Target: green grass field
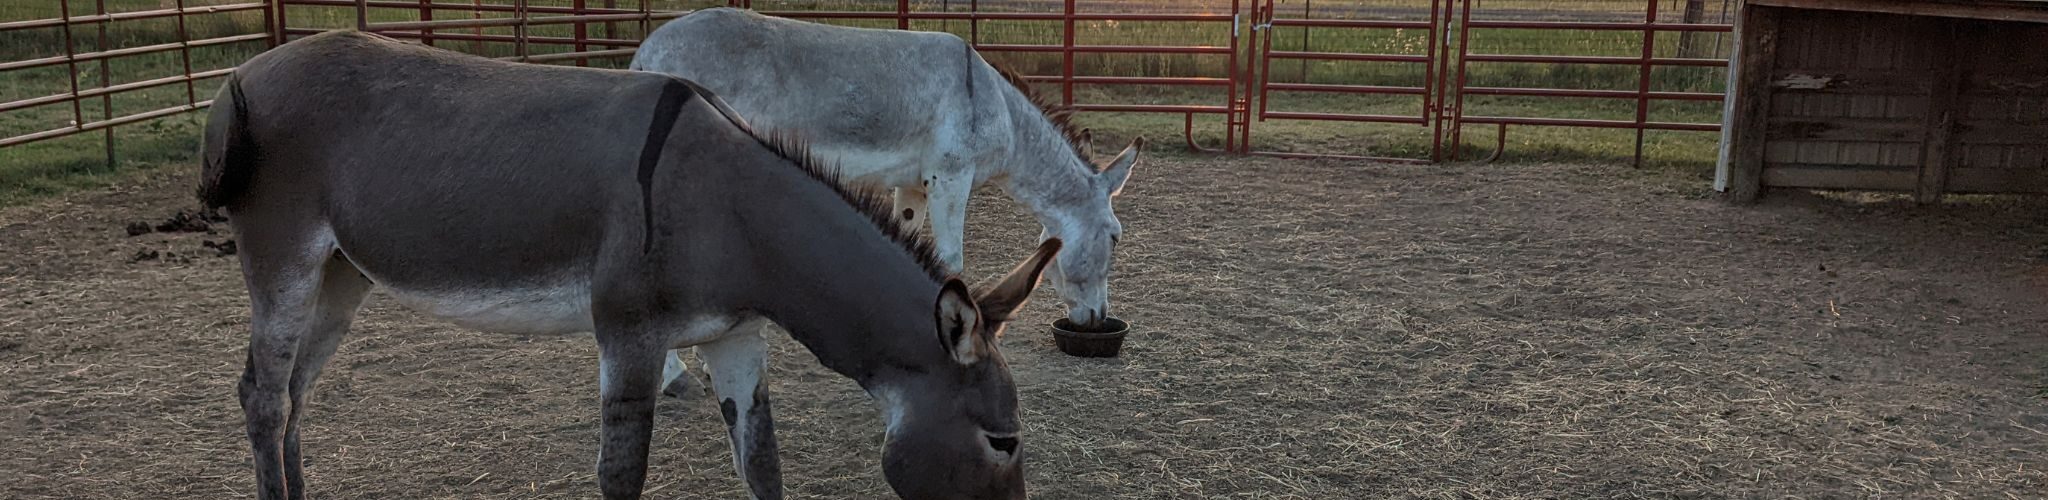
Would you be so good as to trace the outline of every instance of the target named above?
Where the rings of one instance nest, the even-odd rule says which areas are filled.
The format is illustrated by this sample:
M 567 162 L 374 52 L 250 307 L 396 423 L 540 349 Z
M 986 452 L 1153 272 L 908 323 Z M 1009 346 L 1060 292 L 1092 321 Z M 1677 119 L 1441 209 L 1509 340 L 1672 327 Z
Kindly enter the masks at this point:
M 197 153 L 203 112 L 114 128 L 111 164 L 105 132 L 92 132 L 0 149 L 0 206 L 105 183 L 125 173 L 162 165 L 188 165 Z M 1427 128 L 1407 125 L 1270 120 L 1253 125 L 1254 144 L 1261 150 L 1326 152 L 1405 157 L 1426 157 L 1431 137 Z M 220 80 L 168 85 L 89 100 L 76 110 L 66 103 L 0 113 L 0 136 L 8 137 L 66 127 L 80 118 L 87 122 L 210 99 Z M 1515 126 L 1509 133 L 1508 160 L 1627 162 L 1634 152 L 1634 131 Z M 1472 53 L 1634 56 L 1641 52 L 1641 33 L 1621 31 L 1480 30 L 1467 42 Z M 1639 78 L 1631 66 L 1475 63 L 1468 68 L 1469 85 L 1634 90 Z M 1274 50 L 1422 55 L 1427 49 L 1428 34 L 1417 30 L 1280 27 L 1269 31 Z M 1228 46 L 1230 23 L 1078 22 L 1077 44 Z M 1274 60 L 1267 75 L 1271 82 L 1419 86 L 1425 81 L 1423 64 Z M 1633 119 L 1635 102 L 1625 99 L 1575 99 L 1475 96 L 1466 100 L 1466 115 Z M 1227 76 L 1228 63 L 1223 55 L 1077 55 L 1076 74 L 1114 76 Z M 1272 110 L 1421 116 L 1421 97 L 1274 92 L 1265 105 Z M 1704 179 L 1714 155 L 1715 133 L 1653 132 L 1646 136 L 1645 166 Z M 173 51 L 79 63 L 77 85 L 82 89 L 174 76 L 184 70 L 185 55 Z M 1058 21 L 915 21 L 912 29 L 950 32 L 986 43 L 1058 45 L 1061 25 Z M 102 46 L 99 25 L 75 26 L 70 41 L 80 53 L 179 41 L 178 21 L 169 18 L 109 22 Z M 1164 152 L 1181 143 L 1182 116 L 1149 114 L 1087 114 L 1081 118 L 1105 140 L 1145 135 Z M 1223 87 L 1113 87 L 1078 85 L 1076 102 L 1226 104 Z M 1639 13 L 1643 4 L 1635 0 L 1497 0 L 1480 2 L 1479 14 L 1533 9 L 1563 15 Z M 0 72 L 0 103 L 63 93 L 73 84 L 63 64 L 40 68 Z M 0 62 L 63 55 L 64 31 L 49 28 L 0 32 Z M 1319 1 L 1312 17 L 1426 17 L 1427 4 L 1393 0 Z M 190 15 L 182 29 L 193 39 L 261 32 L 260 12 Z M 1726 76 L 1721 68 L 1659 68 L 1653 76 L 1653 91 L 1721 92 Z M 230 67 L 266 48 L 261 41 L 192 49 L 189 60 L 194 72 Z M 354 8 L 294 6 L 285 14 L 294 28 L 342 28 L 354 26 Z M 1718 121 L 1719 103 L 1653 101 L 1649 120 L 1705 123 Z M 1062 71 L 1058 53 L 988 53 L 990 59 L 1030 74 L 1055 75 Z M 58 18 L 59 3 L 0 0 L 0 22 Z M 827 3 L 761 1 L 753 5 L 760 10 L 894 10 L 894 2 Z M 1467 126 L 1463 151 L 1468 159 L 1491 153 L 1493 126 Z M 1210 147 L 1223 143 L 1220 115 L 1197 116 L 1196 141 Z M 442 41 L 440 46 L 492 56 L 514 55 L 513 44 Z M 592 38 L 640 38 L 637 21 L 588 28 Z M 107 11 L 124 12 L 168 7 L 169 0 L 105 0 Z M 376 8 L 369 13 L 375 22 L 417 20 L 417 10 Z M 1690 44 L 1709 55 L 1725 49 L 1725 35 L 1699 35 Z M 1664 33 L 1655 42 L 1658 56 L 1679 56 L 1680 34 Z M 723 3 L 651 0 L 654 10 L 697 9 Z M 1145 3 L 1084 4 L 1082 10 L 1146 11 Z M 530 37 L 569 37 L 571 25 L 533 27 Z M 965 2 L 919 2 L 913 9 L 964 11 Z M 1228 10 L 1228 4 L 1209 3 L 1172 9 L 1177 12 Z M 67 0 L 75 16 L 94 13 L 93 1 Z M 1282 2 L 1283 17 L 1302 17 L 1299 3 Z M 449 32 L 512 35 L 511 27 Z M 534 45 L 535 54 L 569 51 L 566 45 Z M 894 20 L 835 23 L 893 28 Z M 188 0 L 188 5 L 220 5 L 238 0 Z M 532 5 L 569 5 L 571 0 L 535 0 Z M 593 65 L 618 67 L 623 59 L 592 61 Z M 993 0 L 981 7 L 986 12 L 1006 8 Z M 617 0 L 621 8 L 639 8 L 637 0 Z M 471 14 L 442 11 L 440 19 Z

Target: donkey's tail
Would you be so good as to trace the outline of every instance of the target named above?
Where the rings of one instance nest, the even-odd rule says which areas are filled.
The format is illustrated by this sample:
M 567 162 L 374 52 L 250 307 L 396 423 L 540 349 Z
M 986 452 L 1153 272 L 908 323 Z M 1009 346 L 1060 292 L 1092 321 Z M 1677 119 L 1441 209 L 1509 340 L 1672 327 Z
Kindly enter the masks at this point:
M 256 163 L 257 154 L 256 147 L 248 131 L 247 113 L 238 75 L 230 75 L 225 84 L 215 97 L 206 128 L 203 150 L 203 169 L 196 195 L 206 208 L 217 208 L 229 204 L 241 193 Z

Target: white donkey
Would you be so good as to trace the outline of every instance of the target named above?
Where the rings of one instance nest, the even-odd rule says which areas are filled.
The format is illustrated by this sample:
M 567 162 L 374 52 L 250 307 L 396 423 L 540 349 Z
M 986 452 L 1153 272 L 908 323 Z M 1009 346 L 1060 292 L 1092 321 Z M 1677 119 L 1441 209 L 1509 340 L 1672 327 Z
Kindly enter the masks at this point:
M 1073 322 L 1097 326 L 1107 314 L 1107 284 L 1113 249 L 1123 230 L 1110 203 L 1128 180 L 1143 140 L 1136 139 L 1105 167 L 1092 164 L 1085 131 L 1069 125 L 1067 112 L 1033 96 L 1021 80 L 988 64 L 967 42 L 952 34 L 843 27 L 771 17 L 740 9 L 716 8 L 698 11 L 661 26 L 642 43 L 631 68 L 686 77 L 718 93 L 753 126 L 801 132 L 820 158 L 841 160 L 847 180 L 871 187 L 895 188 L 895 211 L 911 228 L 920 228 L 928 217 L 941 261 L 954 273 L 963 268 L 964 220 L 971 191 L 991 181 L 1034 214 L 1045 230 L 1040 239 L 1057 238 L 1064 242 L 1049 275 Z

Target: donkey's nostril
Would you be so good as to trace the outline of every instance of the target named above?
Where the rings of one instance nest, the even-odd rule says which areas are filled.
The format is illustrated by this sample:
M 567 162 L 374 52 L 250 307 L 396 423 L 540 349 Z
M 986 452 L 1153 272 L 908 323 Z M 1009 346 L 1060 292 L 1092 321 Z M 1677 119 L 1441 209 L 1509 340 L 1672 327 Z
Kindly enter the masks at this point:
M 986 438 L 991 447 L 1006 454 L 1015 454 L 1019 442 L 1017 438 L 1013 437 L 998 437 L 990 436 Z

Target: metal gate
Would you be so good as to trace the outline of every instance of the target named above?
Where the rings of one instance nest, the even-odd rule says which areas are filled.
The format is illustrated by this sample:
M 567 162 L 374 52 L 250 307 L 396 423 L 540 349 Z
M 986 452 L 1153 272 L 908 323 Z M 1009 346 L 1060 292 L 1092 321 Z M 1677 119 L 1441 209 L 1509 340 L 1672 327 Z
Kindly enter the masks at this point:
M 1312 0 L 1302 0 L 1298 11 L 1267 0 L 1250 6 L 1252 53 L 1244 70 L 1247 99 L 1240 118 L 1231 120 L 1239 153 L 1294 157 L 1329 157 L 1424 163 L 1459 158 L 1465 125 L 1493 125 L 1496 133 L 1489 162 L 1506 150 L 1509 125 L 1635 129 L 1635 160 L 1641 162 L 1645 130 L 1718 132 L 1718 121 L 1652 121 L 1653 103 L 1664 101 L 1721 101 L 1721 89 L 1659 90 L 1659 67 L 1726 68 L 1727 37 L 1734 4 L 1731 0 L 1643 0 L 1639 3 L 1556 0 L 1505 0 L 1483 4 L 1478 0 L 1417 0 L 1405 5 L 1379 5 L 1363 13 L 1356 3 L 1338 3 L 1317 16 Z M 1428 137 L 1426 152 L 1407 157 L 1387 157 L 1367 152 L 1277 152 L 1256 148 L 1254 130 L 1274 119 L 1412 125 Z M 1556 98 L 1633 100 L 1632 119 L 1594 119 L 1547 115 L 1541 108 L 1526 114 L 1468 115 L 1467 106 L 1477 96 L 1516 98 Z M 1611 79 L 1629 89 L 1564 88 L 1555 82 L 1512 82 L 1475 86 L 1470 72 L 1495 65 L 1547 65 L 1550 70 L 1596 66 L 1628 66 L 1632 74 Z M 1543 40 L 1598 39 L 1601 33 L 1627 33 L 1634 39 L 1604 37 L 1608 42 L 1631 45 L 1632 55 L 1567 53 L 1573 48 L 1531 46 L 1528 53 L 1492 52 L 1475 46 L 1474 37 L 1502 34 Z M 1358 96 L 1400 96 L 1411 100 L 1402 112 L 1364 113 L 1293 109 L 1275 95 L 1306 93 Z M 1312 63 L 1370 64 L 1402 74 L 1404 82 L 1351 81 L 1322 83 L 1306 81 Z M 1310 33 L 1317 28 L 1338 41 L 1367 32 L 1395 32 L 1390 38 L 1409 40 L 1403 51 L 1319 50 L 1310 48 Z M 1275 64 L 1299 63 L 1302 76 L 1293 82 L 1274 82 Z M 1295 50 L 1275 49 L 1283 28 L 1295 28 L 1302 39 Z M 1677 51 L 1659 47 L 1659 34 L 1678 34 Z M 1708 2 L 1719 5 L 1718 14 L 1709 19 Z M 1718 47 L 1704 58 L 1697 47 Z M 1660 11 L 1661 2 L 1685 7 Z M 1696 40 L 1702 34 L 1716 35 L 1714 40 Z
M 1275 0 L 1253 5 L 1250 15 L 1254 21 L 1251 44 L 1255 49 L 1252 66 L 1247 68 L 1247 94 L 1257 100 L 1254 106 L 1247 106 L 1248 117 L 1241 129 L 1243 153 L 1291 157 L 1333 157 L 1408 162 L 1436 161 L 1441 147 L 1445 72 L 1449 65 L 1448 24 L 1454 0 L 1418 0 L 1409 15 L 1393 14 L 1381 19 L 1323 18 L 1312 17 L 1313 2 L 1304 2 L 1301 14 L 1281 14 Z M 1351 154 L 1262 151 L 1251 146 L 1251 123 L 1270 120 L 1317 120 L 1321 121 L 1403 124 L 1432 128 L 1431 154 L 1426 158 L 1394 158 Z M 1300 63 L 1305 81 L 1308 65 L 1317 62 L 1356 62 L 1420 68 L 1421 78 L 1408 84 L 1382 85 L 1355 83 L 1272 82 L 1274 61 Z M 1329 28 L 1356 31 L 1418 31 L 1424 47 L 1404 53 L 1370 52 L 1348 50 L 1318 51 L 1309 46 L 1310 28 Z M 1318 111 L 1286 108 L 1273 100 L 1274 92 L 1372 96 L 1403 96 L 1414 101 L 1410 112 L 1398 114 Z M 1296 50 L 1274 50 L 1274 42 L 1279 36 L 1278 28 L 1301 28 L 1303 46 Z

